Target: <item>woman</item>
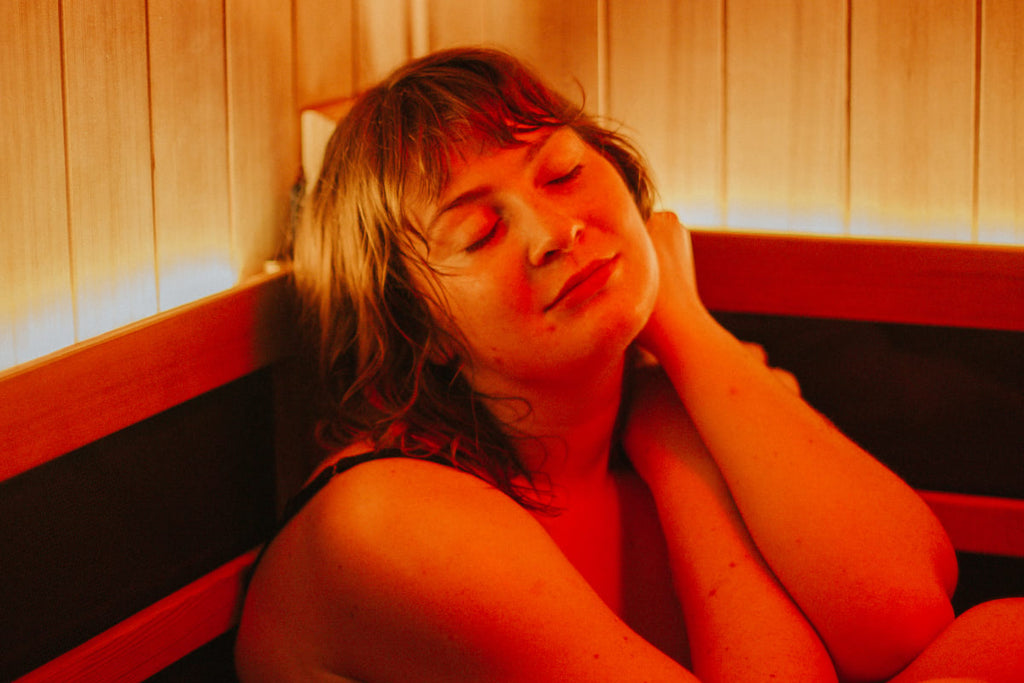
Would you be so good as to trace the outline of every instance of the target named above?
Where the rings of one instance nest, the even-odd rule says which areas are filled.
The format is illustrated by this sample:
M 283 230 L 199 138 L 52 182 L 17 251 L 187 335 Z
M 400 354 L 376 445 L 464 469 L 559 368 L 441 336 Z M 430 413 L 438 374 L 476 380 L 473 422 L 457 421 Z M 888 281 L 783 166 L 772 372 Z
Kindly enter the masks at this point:
M 295 240 L 295 279 L 319 330 L 322 368 L 334 409 L 321 434 L 335 449 L 293 507 L 252 576 L 235 652 L 242 680 L 462 681 L 924 680 L 938 676 L 997 677 L 1015 665 L 1006 656 L 960 661 L 965 643 L 978 644 L 979 623 L 1021 627 L 1019 604 L 992 604 L 954 623 L 949 598 L 956 582 L 956 558 L 941 527 L 915 492 L 808 408 L 786 380 L 714 322 L 697 297 L 686 232 L 670 214 L 652 214 L 652 191 L 642 160 L 628 143 L 543 86 L 513 58 L 498 52 L 466 49 L 438 53 L 407 65 L 361 98 L 331 139 L 309 212 Z

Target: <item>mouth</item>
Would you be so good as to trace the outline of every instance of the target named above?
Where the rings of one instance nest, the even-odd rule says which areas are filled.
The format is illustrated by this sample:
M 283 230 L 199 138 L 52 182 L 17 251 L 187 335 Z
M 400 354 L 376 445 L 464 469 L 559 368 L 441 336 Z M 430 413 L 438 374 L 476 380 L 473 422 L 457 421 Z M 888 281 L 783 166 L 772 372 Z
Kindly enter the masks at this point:
M 611 276 L 619 256 L 617 255 L 607 258 L 593 260 L 580 270 L 573 274 L 564 284 L 557 294 L 542 310 L 546 313 L 565 301 L 583 302 L 603 287 Z

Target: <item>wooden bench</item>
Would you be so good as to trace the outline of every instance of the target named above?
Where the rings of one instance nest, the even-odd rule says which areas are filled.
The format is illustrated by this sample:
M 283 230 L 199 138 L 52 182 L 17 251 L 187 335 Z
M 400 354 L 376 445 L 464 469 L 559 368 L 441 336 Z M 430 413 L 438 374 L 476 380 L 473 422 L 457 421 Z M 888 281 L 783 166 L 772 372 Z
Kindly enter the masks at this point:
M 0 628 L 6 643 L 0 651 L 0 677 L 28 681 L 142 681 L 217 640 L 228 642 L 216 656 L 226 660 L 247 570 L 279 504 L 303 476 L 301 393 L 290 382 L 288 356 L 293 343 L 293 318 L 285 274 L 268 276 L 0 375 L 0 505 L 7 504 L 6 532 L 0 538 L 0 562 L 4 576 L 0 606 L 15 605 Z M 1019 341 L 1024 330 L 1024 250 L 699 232 L 694 238 L 700 288 L 710 308 L 727 316 L 781 317 L 787 320 L 832 320 L 989 331 Z M 203 488 L 189 494 L 199 501 L 237 495 L 219 493 L 221 480 L 254 478 L 242 488 L 240 520 L 217 532 L 228 539 L 214 550 L 189 542 L 203 526 L 167 531 L 169 549 L 157 548 L 149 566 L 182 565 L 165 584 L 174 586 L 149 600 L 146 590 L 133 590 L 136 577 L 144 585 L 148 577 L 127 574 L 116 587 L 101 586 L 97 595 L 52 598 L 43 594 L 76 573 L 67 567 L 85 552 L 63 558 L 58 551 L 69 543 L 45 512 L 89 517 L 90 503 L 106 483 L 121 492 L 121 472 L 156 469 L 172 475 L 179 454 L 183 481 L 199 480 Z M 1024 493 L 1024 481 L 1009 482 L 1012 495 L 922 490 L 960 550 L 1020 562 L 1024 556 Z M 117 500 L 103 502 L 115 510 L 115 525 L 96 529 L 97 538 L 77 539 L 85 550 L 101 544 L 119 558 L 133 556 L 132 544 L 146 543 L 147 536 L 128 530 L 121 546 L 109 529 L 144 527 L 179 514 L 165 501 L 150 501 L 164 492 L 158 477 L 121 508 Z M 197 458 L 177 445 L 161 445 L 202 422 L 203 429 L 227 432 L 220 445 Z M 62 487 L 78 485 L 93 472 L 98 486 L 80 495 L 86 503 L 67 507 Z M 12 629 L 42 604 L 56 623 Z M 136 593 L 135 605 L 110 607 L 110 593 Z M 73 524 L 75 536 L 89 533 L 89 519 Z M 43 529 L 27 540 L 17 536 L 23 526 Z M 111 465 L 107 453 L 118 462 L 141 457 L 123 470 Z M 236 409 L 239 413 L 207 420 L 205 414 Z M 70 635 L 64 621 L 81 622 Z M 206 433 L 196 437 L 197 444 L 212 440 Z M 28 559 L 11 569 L 14 556 Z M 265 449 L 247 437 L 270 442 Z M 213 474 L 192 473 L 209 465 Z M 76 619 L 92 611 L 99 617 Z
M 235 432 L 254 416 L 265 421 L 284 392 L 269 385 L 288 383 L 273 375 L 286 363 L 295 334 L 285 273 L 256 278 L 242 286 L 119 330 L 0 375 L 0 463 L 1 499 L 20 495 L 21 481 L 48 468 L 56 470 L 69 458 L 92 460 L 111 468 L 110 475 L 130 474 L 137 467 L 119 454 L 115 470 L 105 452 L 125 449 L 110 441 L 146 423 L 157 422 L 129 440 L 128 448 L 160 447 L 152 441 L 169 439 L 168 430 L 181 430 L 180 419 L 158 424 L 169 413 L 188 405 L 191 414 L 211 413 L 222 407 L 201 405 L 203 397 L 226 391 L 232 402 L 248 404 L 228 421 Z M 253 458 L 253 467 L 262 468 L 255 491 L 261 499 L 244 509 L 226 530 L 244 537 L 242 550 L 235 555 L 231 540 L 217 549 L 184 547 L 173 561 L 184 566 L 165 581 L 182 583 L 182 571 L 192 573 L 181 587 L 124 619 L 103 627 L 92 637 L 27 673 L 17 670 L 47 651 L 47 644 L 26 648 L 19 661 L 9 661 L 16 638 L 35 637 L 52 627 L 46 623 L 32 633 L 6 628 L 0 680 L 18 674 L 18 681 L 142 681 L 230 630 L 236 619 L 246 573 L 255 556 L 255 547 L 275 514 L 275 478 L 284 486 L 288 473 L 275 471 L 274 457 Z M 271 457 L 278 437 L 269 424 L 261 425 Z M 116 613 L 100 600 L 81 601 L 99 613 Z M 135 510 L 121 511 L 121 515 L 153 515 L 142 500 Z M 31 584 L 46 587 L 47 581 L 18 576 L 13 585 Z M 0 548 L 0 566 L 11 567 L 11 548 Z M 81 471 L 49 476 L 57 482 L 81 478 Z M 232 455 L 231 463 L 246 462 L 246 453 Z M 29 488 L 60 494 L 44 485 Z M 155 510 L 173 518 L 175 509 Z M 14 624 L 26 615 L 8 615 Z M 225 421 L 210 419 L 212 430 Z M 201 558 L 189 558 L 192 552 L 206 554 Z M 97 625 L 89 621 L 78 632 Z M 52 624 L 56 639 L 62 629 Z

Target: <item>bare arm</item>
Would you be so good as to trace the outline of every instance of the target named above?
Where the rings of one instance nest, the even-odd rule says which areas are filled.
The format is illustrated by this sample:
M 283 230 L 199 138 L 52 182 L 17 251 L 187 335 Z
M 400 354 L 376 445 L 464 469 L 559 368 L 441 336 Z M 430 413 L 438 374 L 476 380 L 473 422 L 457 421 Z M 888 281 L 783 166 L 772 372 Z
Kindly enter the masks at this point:
M 627 453 L 654 495 L 669 549 L 673 573 L 686 621 L 694 671 L 703 681 L 793 680 L 791 681 L 836 681 L 834 666 L 817 634 L 777 580 L 752 541 L 719 470 L 701 440 L 673 388 L 657 367 L 638 372 L 633 379 L 633 401 L 624 436 Z
M 594 592 L 532 516 L 496 490 L 470 476 L 429 463 L 400 459 L 370 463 L 354 469 L 325 490 L 306 520 L 312 535 L 310 566 L 323 593 L 316 622 L 329 626 L 329 653 L 340 660 L 330 667 L 358 680 L 377 681 L 645 681 L 688 682 L 697 679 L 626 626 Z
M 710 316 L 696 294 L 688 236 L 673 215 L 659 213 L 649 224 L 659 256 L 663 283 L 654 315 L 639 341 L 658 358 L 726 482 L 747 529 L 772 570 L 817 629 L 843 676 L 866 680 L 892 675 L 908 662 L 953 618 L 948 599 L 956 579 L 955 557 L 944 531 L 922 500 L 898 477 L 855 445 L 791 391 Z

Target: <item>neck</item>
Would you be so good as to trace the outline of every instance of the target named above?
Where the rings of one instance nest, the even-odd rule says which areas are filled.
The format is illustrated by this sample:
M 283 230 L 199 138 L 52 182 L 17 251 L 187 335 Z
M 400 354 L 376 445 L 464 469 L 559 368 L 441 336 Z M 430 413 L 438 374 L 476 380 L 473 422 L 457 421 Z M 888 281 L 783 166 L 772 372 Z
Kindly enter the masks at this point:
M 555 381 L 518 382 L 515 387 L 506 387 L 504 392 L 486 392 L 490 395 L 516 396 L 527 401 L 507 400 L 488 400 L 487 405 L 499 421 L 509 426 L 514 438 L 520 456 L 530 471 L 549 477 L 555 488 L 574 487 L 606 480 L 610 455 L 622 394 L 622 383 L 625 359 L 621 358 L 598 373 L 591 372 Z

